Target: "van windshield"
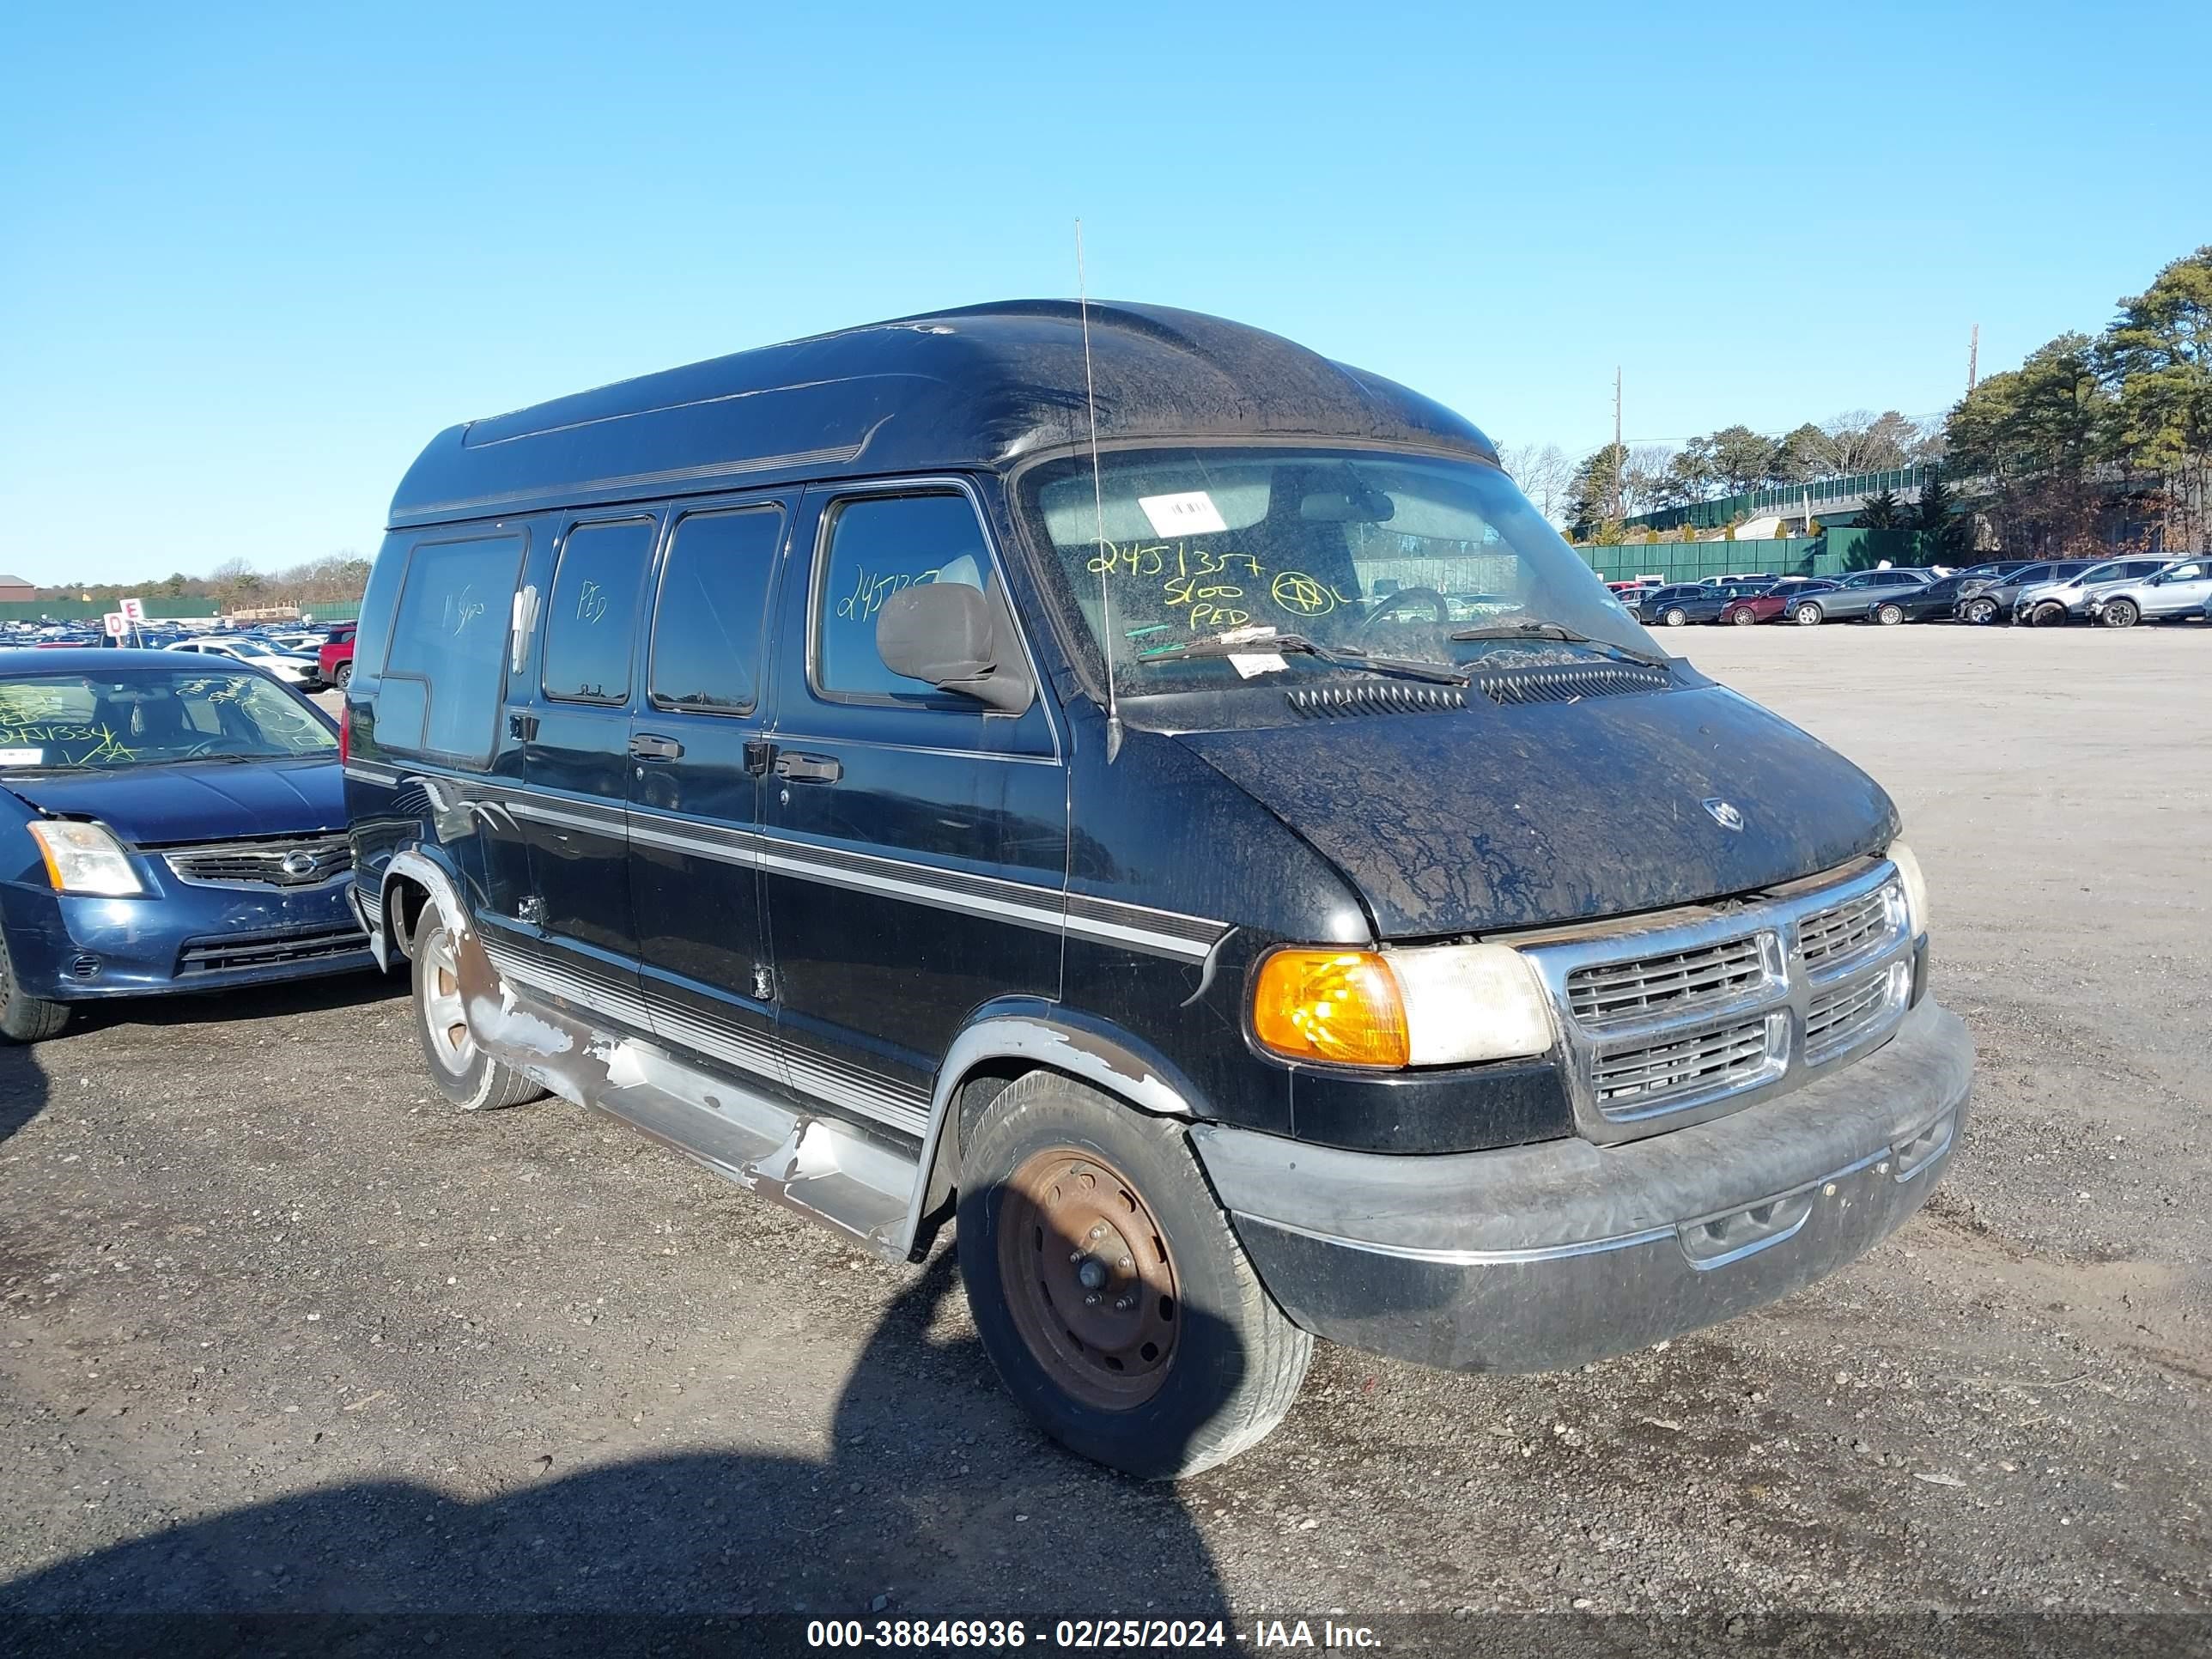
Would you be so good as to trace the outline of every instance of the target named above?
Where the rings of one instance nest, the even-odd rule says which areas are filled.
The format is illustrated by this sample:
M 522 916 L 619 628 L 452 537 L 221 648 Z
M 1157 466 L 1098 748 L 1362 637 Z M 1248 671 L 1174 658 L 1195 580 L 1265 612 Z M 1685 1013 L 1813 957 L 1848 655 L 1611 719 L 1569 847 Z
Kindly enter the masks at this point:
M 1096 496 L 1088 455 L 1041 464 L 1021 480 L 1022 513 L 1061 603 L 1092 653 L 1102 651 L 1109 613 L 1116 689 L 1127 694 L 1195 688 L 1261 673 L 1279 681 L 1330 672 L 1314 656 L 1286 655 L 1280 668 L 1218 657 L 1167 655 L 1174 647 L 1249 629 L 1298 635 L 1331 651 L 1447 665 L 1586 660 L 1614 647 L 1648 656 L 1657 647 L 1601 581 L 1499 470 L 1475 462 L 1319 449 L 1165 448 L 1102 453 Z

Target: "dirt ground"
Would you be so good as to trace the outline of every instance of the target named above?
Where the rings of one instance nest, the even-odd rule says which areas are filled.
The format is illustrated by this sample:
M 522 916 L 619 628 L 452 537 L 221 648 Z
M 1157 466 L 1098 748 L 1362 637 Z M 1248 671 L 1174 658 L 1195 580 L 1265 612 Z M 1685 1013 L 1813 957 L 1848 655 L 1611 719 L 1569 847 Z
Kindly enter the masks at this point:
M 1256 1451 L 1176 1487 L 1138 1486 L 1059 1452 L 1004 1397 L 975 1343 L 950 1266 L 882 1266 L 610 1123 L 556 1102 L 465 1120 L 427 1089 L 399 985 L 374 980 L 102 1012 L 38 1050 L 0 1050 L 0 1640 L 9 1614 L 143 1611 L 1153 1615 L 1401 1619 L 1401 1647 L 1441 1628 L 1410 1614 L 1875 1613 L 1931 1632 L 2000 1612 L 2087 1633 L 2118 1616 L 2212 1611 L 2212 628 L 2095 632 L 1838 628 L 1688 630 L 1665 641 L 1865 765 L 1895 793 L 1933 890 L 1939 994 L 1971 1024 L 1981 1051 L 1974 1126 L 1930 1209 L 1861 1263 L 1814 1289 L 1714 1330 L 1565 1376 L 1462 1378 L 1325 1347 L 1291 1418 Z

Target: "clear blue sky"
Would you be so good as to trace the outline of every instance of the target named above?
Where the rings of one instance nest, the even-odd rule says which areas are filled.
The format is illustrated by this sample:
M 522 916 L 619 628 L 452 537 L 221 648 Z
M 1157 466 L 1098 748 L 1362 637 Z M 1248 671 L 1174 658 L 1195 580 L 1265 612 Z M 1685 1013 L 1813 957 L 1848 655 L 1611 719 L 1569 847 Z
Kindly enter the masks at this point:
M 2070 326 L 2094 330 L 2164 263 L 2212 239 L 2212 116 L 2195 80 L 2212 53 L 2212 5 L 2154 4 L 1559 6 L 774 7 L 733 4 L 120 7 L 81 3 L 11 8 L 0 48 L 0 566 L 38 581 L 149 579 L 242 556 L 265 570 L 341 549 L 374 550 L 393 485 L 420 445 L 444 425 L 626 375 L 848 323 L 989 298 L 1073 293 L 1072 220 L 1085 220 L 1093 295 L 1189 306 L 1259 324 L 1442 397 L 1505 441 L 1547 441 L 1582 452 L 1608 438 L 1613 365 L 1626 368 L 1629 436 L 1675 439 L 1735 420 L 1774 430 L 1856 407 L 1937 412 L 1961 392 L 1969 325 L 1978 320 L 1985 373 Z

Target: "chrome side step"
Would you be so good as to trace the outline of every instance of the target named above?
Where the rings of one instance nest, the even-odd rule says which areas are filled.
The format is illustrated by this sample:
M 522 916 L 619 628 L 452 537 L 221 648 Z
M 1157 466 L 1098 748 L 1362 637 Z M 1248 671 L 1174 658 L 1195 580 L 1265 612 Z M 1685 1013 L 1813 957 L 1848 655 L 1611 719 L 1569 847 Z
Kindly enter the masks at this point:
M 690 1066 L 648 1040 L 590 1027 L 568 1000 L 547 999 L 509 981 L 497 1012 L 472 1005 L 471 1024 L 480 1044 L 564 1098 L 617 1117 L 735 1183 L 823 1224 L 892 1261 L 905 1261 L 910 1207 L 920 1173 L 916 1158 L 884 1148 L 833 1119 L 816 1115 Z M 527 1044 L 500 1041 L 502 1035 L 538 1027 Z M 549 1040 L 543 1030 L 549 1026 L 568 1041 Z

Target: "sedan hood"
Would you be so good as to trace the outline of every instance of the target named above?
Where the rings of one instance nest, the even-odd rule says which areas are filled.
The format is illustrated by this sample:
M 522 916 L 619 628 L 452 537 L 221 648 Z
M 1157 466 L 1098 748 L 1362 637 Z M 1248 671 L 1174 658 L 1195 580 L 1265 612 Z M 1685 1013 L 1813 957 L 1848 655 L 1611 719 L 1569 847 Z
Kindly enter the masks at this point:
M 1856 767 L 1808 735 L 1731 691 L 1710 686 L 1668 692 L 1500 708 L 1480 702 L 1465 714 L 1390 715 L 1268 729 L 1185 734 L 1181 740 L 1330 860 L 1363 896 L 1382 938 L 1415 938 L 1542 926 L 1660 908 L 1777 884 L 1881 851 L 1898 831 L 1897 812 L 1884 791 Z
M 36 809 L 52 816 L 98 819 L 129 842 L 140 846 L 258 836 L 278 836 L 343 828 L 346 822 L 341 766 L 334 757 L 250 762 L 188 762 L 112 770 L 0 776 L 0 782 Z

